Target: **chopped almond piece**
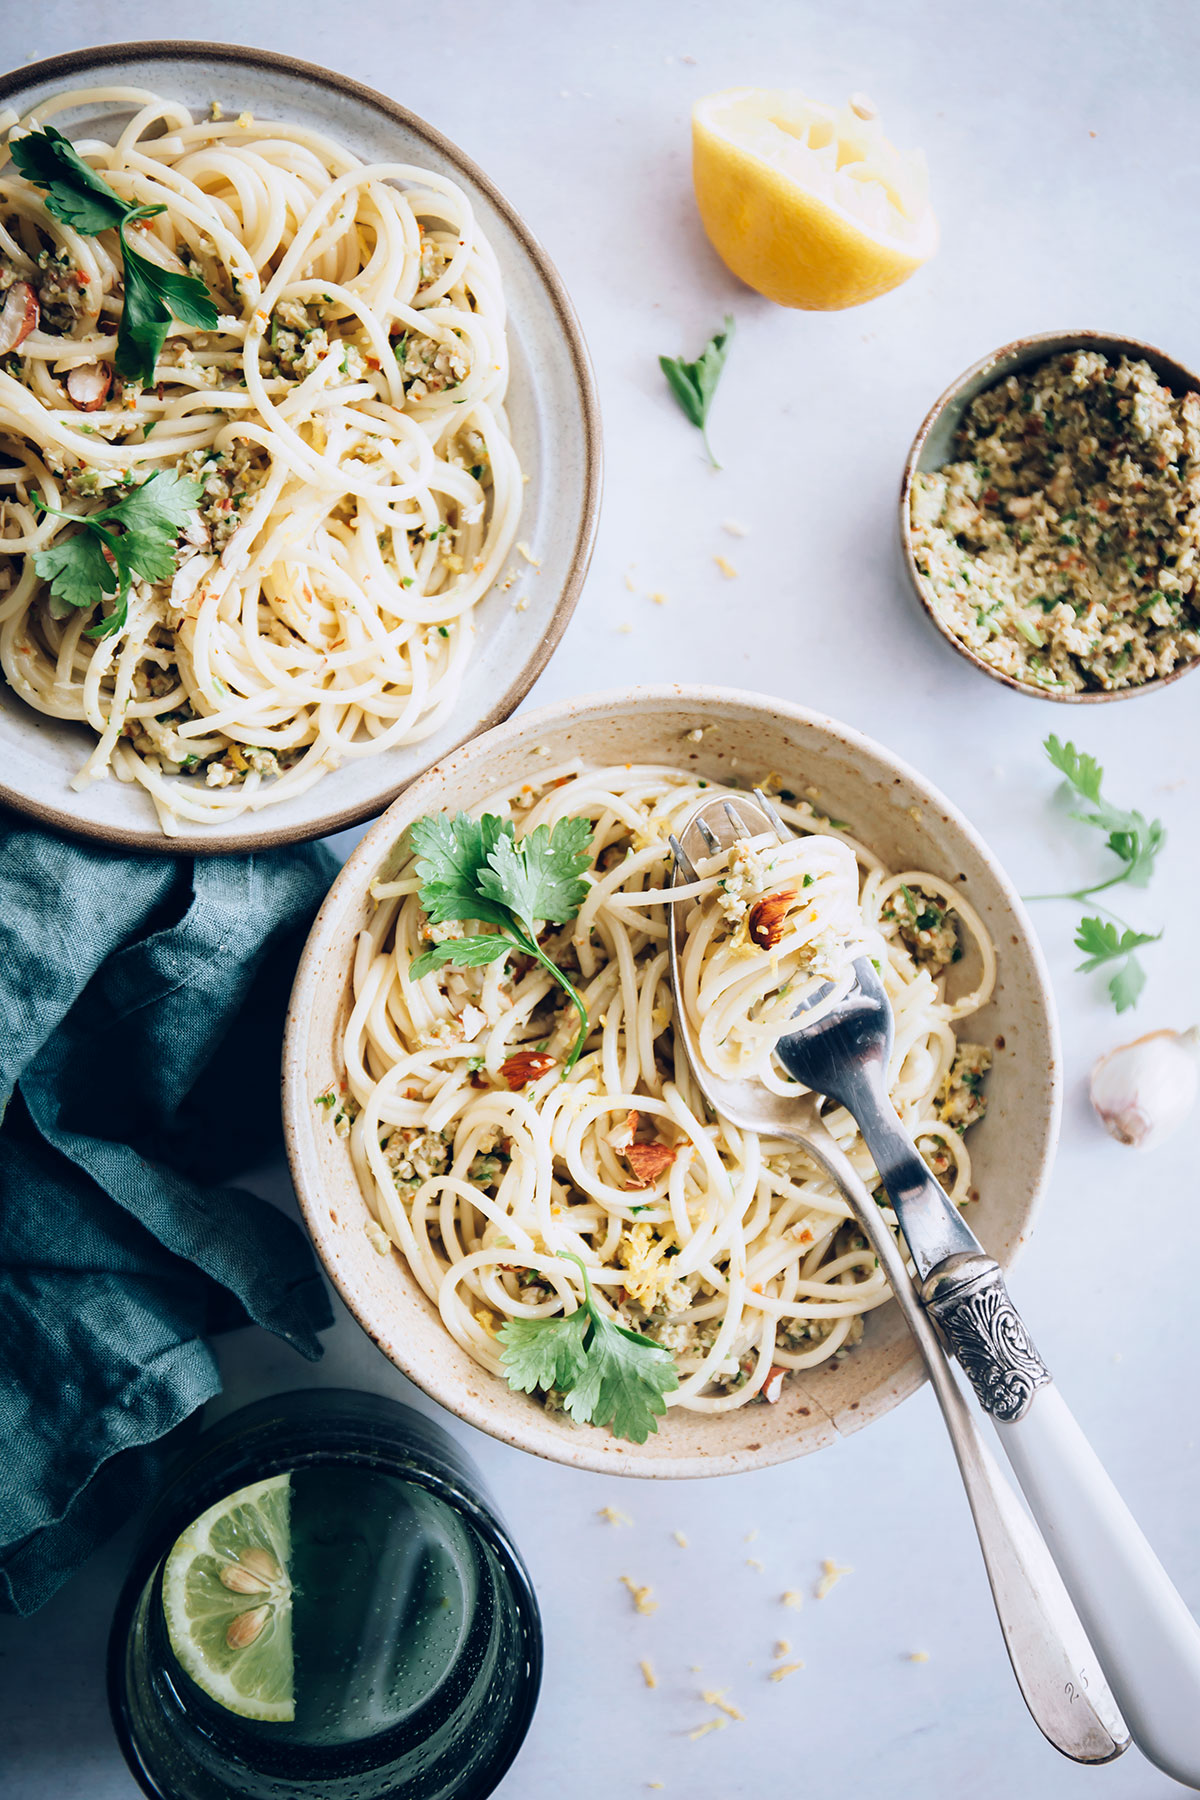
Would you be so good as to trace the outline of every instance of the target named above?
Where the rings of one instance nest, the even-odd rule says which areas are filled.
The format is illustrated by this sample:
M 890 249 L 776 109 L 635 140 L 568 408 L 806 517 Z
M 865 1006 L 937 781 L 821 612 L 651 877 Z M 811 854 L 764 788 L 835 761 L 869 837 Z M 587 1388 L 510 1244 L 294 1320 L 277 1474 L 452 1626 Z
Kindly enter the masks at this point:
M 616 1126 L 607 1136 L 606 1140 L 611 1147 L 620 1152 L 624 1152 L 633 1143 L 639 1122 L 639 1113 L 635 1110 L 629 1110 L 626 1115 L 624 1122 Z
M 748 933 L 753 943 L 761 949 L 768 950 L 774 947 L 783 936 L 785 915 L 796 897 L 795 890 L 787 889 L 764 897 L 754 903 L 749 912 L 747 924 Z
M 762 1393 L 765 1400 L 769 1403 L 777 1403 L 781 1395 L 783 1381 L 789 1371 L 786 1367 L 777 1365 L 771 1368 L 767 1379 L 763 1386 Z
M 555 1064 L 555 1058 L 544 1052 L 517 1052 L 502 1064 L 499 1072 L 511 1091 L 517 1091 L 546 1074 Z
M 676 1152 L 674 1148 L 656 1141 L 648 1144 L 631 1143 L 623 1152 L 630 1166 L 633 1178 L 627 1185 L 632 1188 L 643 1189 L 653 1186 L 657 1179 L 675 1160 Z

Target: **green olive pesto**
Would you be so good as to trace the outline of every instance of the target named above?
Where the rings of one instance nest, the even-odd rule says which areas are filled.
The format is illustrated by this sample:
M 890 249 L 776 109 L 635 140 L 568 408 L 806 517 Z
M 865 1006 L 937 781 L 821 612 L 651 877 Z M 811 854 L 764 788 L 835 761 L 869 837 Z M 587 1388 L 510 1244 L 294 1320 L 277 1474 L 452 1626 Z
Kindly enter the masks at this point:
M 954 461 L 938 471 L 916 475 L 910 499 L 914 556 L 938 616 L 959 640 L 993 668 L 1036 689 L 1071 692 L 1128 689 L 1164 675 L 1200 654 L 1200 394 L 1173 395 L 1145 362 L 1080 349 L 1011 375 L 973 400 L 954 442 Z

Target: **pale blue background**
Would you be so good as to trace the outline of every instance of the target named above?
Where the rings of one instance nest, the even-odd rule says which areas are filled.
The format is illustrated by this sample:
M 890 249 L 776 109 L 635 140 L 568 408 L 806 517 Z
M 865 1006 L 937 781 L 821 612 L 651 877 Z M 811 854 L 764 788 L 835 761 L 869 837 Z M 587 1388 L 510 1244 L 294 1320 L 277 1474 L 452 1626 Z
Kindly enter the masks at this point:
M 1109 765 L 1114 793 L 1162 814 L 1173 835 L 1154 889 L 1129 901 L 1136 922 L 1167 928 L 1134 1029 L 1188 1024 L 1200 1013 L 1195 776 L 1200 675 L 1155 698 L 1068 714 L 985 683 L 934 639 L 902 589 L 894 565 L 892 506 L 903 453 L 931 398 L 977 355 L 1026 331 L 1089 325 L 1144 337 L 1200 367 L 1196 303 L 1198 10 L 1185 4 L 842 0 L 612 1 L 555 5 L 527 0 L 258 1 L 181 7 L 10 2 L 1 10 L 5 62 L 170 28 L 292 52 L 374 83 L 437 124 L 485 166 L 548 246 L 574 295 L 597 366 L 609 456 L 600 548 L 579 611 L 534 700 L 641 680 L 728 680 L 816 705 L 882 739 L 939 781 L 982 830 L 1026 892 L 1086 874 L 1094 847 L 1060 821 L 1038 745 L 1048 729 L 1071 730 Z M 1181 1791 L 1132 1753 L 1111 1769 L 1082 1771 L 1056 1757 L 1029 1722 L 1007 1669 L 964 1503 L 932 1400 L 925 1392 L 881 1423 L 806 1462 L 719 1483 L 625 1484 L 536 1462 L 456 1426 L 481 1462 L 529 1558 L 546 1614 L 548 1670 L 543 1702 L 503 1800 L 633 1800 L 653 1780 L 688 1800 L 831 1791 L 858 1799 L 1159 1800 Z M 1197 1123 L 1145 1160 L 1112 1145 L 1090 1120 L 1082 1084 L 1095 1053 L 1133 1033 L 1073 969 L 1069 908 L 1037 910 L 1062 1012 L 1069 1094 L 1058 1171 L 1015 1291 L 1061 1384 L 1188 1599 L 1200 1607 L 1196 1418 Z M 869 308 L 833 316 L 785 315 L 736 287 L 706 248 L 690 202 L 687 119 L 693 97 L 725 86 L 787 79 L 828 100 L 865 89 L 898 139 L 927 149 L 945 247 L 925 273 Z M 103 1707 L 101 1653 L 117 1583 L 131 1547 L 126 1533 L 34 1620 L 0 1627 L 0 1788 L 5 1800 L 132 1800 Z M 740 330 L 712 423 L 726 472 L 712 474 L 657 375 L 658 352 L 694 351 L 731 307 Z M 231 1403 L 314 1376 L 265 1334 L 245 1331 L 222 1345 Z M 406 1386 L 350 1323 L 338 1324 L 316 1377 L 404 1393 Z M 693 1744 L 701 1686 L 725 1687 L 748 1719 Z M 783 1588 L 811 1588 L 826 1555 L 855 1568 L 828 1599 L 795 1615 L 777 1603 Z M 764 1679 L 774 1639 L 784 1635 L 807 1668 L 778 1686 Z M 652 1618 L 633 1617 L 620 1574 L 653 1584 L 662 1604 Z M 632 1529 L 596 1520 L 607 1502 L 633 1515 Z M 636 1667 L 651 1657 L 661 1686 L 646 1692 Z M 743 542 L 717 529 L 725 516 L 752 528 Z M 741 570 L 730 583 L 713 566 L 719 552 Z

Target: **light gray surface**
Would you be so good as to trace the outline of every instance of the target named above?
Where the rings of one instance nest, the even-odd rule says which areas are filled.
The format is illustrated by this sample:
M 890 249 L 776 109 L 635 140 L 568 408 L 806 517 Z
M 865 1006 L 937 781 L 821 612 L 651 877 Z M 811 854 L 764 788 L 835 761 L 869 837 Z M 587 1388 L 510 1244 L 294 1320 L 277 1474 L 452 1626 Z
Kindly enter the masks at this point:
M 982 830 L 1026 892 L 1061 885 L 1094 867 L 1088 835 L 1064 822 L 1037 744 L 1048 730 L 1071 732 L 1107 763 L 1116 796 L 1159 812 L 1174 834 L 1153 889 L 1129 899 L 1128 916 L 1167 933 L 1131 1029 L 1074 966 L 1069 907 L 1036 909 L 1061 1004 L 1069 1091 L 1059 1170 L 1013 1291 L 1070 1401 L 1189 1601 L 1200 1607 L 1194 1364 L 1199 1347 L 1195 1166 L 1199 1121 L 1147 1159 L 1113 1146 L 1091 1122 L 1081 1084 L 1093 1055 L 1130 1035 L 1200 1015 L 1200 955 L 1194 931 L 1198 674 L 1155 698 L 1078 713 L 1007 693 L 957 660 L 919 616 L 894 566 L 892 500 L 904 451 L 931 398 L 978 354 L 1025 331 L 1090 324 L 1146 338 L 1191 364 L 1200 356 L 1190 223 L 1177 213 L 1193 173 L 1198 14 L 1187 4 L 964 7 L 941 0 L 817 7 L 812 0 L 574 4 L 416 0 L 404 7 L 259 3 L 206 5 L 181 24 L 199 36 L 252 38 L 370 79 L 435 122 L 485 166 L 547 244 L 574 295 L 598 368 L 608 447 L 608 490 L 599 552 L 580 610 L 536 700 L 639 679 L 731 680 L 821 707 L 891 744 L 945 788 Z M 925 1392 L 870 1429 L 805 1462 L 712 1484 L 622 1484 L 529 1460 L 464 1430 L 528 1555 L 545 1609 L 549 1666 L 542 1706 L 503 1800 L 639 1796 L 650 1780 L 692 1800 L 811 1790 L 890 1800 L 945 1794 L 980 1800 L 1156 1800 L 1182 1791 L 1135 1756 L 1096 1772 L 1068 1767 L 1037 1737 L 1009 1678 L 960 1490 L 930 1396 Z M 786 315 L 742 292 L 716 265 L 695 223 L 687 177 L 687 107 L 694 94 L 785 75 L 828 100 L 864 88 L 900 139 L 925 145 L 945 241 L 937 261 L 894 295 L 843 316 Z M 34 1621 L 0 1628 L 0 1787 L 6 1800 L 132 1800 L 104 1715 L 100 1654 L 128 1539 L 115 1543 Z M 657 353 L 695 350 L 731 306 L 740 332 L 712 423 L 726 472 L 714 475 L 658 378 Z M 56 2 L 3 13 L 10 59 L 163 28 L 162 8 L 128 0 L 117 16 Z M 308 1368 L 261 1333 L 226 1340 L 230 1401 L 313 1379 Z M 339 1324 L 315 1378 L 401 1391 L 403 1385 L 355 1328 Z M 692 1743 L 703 1687 L 725 1687 L 748 1719 Z M 780 1635 L 807 1667 L 776 1686 L 765 1675 Z M 824 1556 L 855 1568 L 822 1603 L 811 1592 Z M 654 1585 L 660 1610 L 636 1618 L 618 1576 Z M 595 1518 L 609 1502 L 633 1516 L 631 1528 Z M 647 1692 L 636 1666 L 650 1656 L 661 1685 Z M 806 1591 L 801 1614 L 778 1604 L 788 1587 Z M 751 527 L 744 541 L 720 532 L 727 516 Z M 711 561 L 720 552 L 741 570 L 727 582 Z

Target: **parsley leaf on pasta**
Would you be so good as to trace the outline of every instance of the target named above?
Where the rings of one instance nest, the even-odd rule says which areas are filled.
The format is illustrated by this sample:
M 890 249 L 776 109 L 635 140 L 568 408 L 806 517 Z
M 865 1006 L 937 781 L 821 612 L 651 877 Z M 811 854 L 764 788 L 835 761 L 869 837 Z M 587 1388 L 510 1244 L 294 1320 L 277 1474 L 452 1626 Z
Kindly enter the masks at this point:
M 583 1341 L 590 1325 L 590 1316 L 585 1306 L 570 1315 L 550 1318 L 511 1319 L 500 1329 L 499 1336 L 504 1345 L 501 1355 L 509 1386 L 524 1392 L 558 1390 L 563 1393 L 571 1389 L 582 1374 L 587 1358 Z
M 150 387 L 155 382 L 157 361 L 173 320 L 205 329 L 216 327 L 219 314 L 204 282 L 197 277 L 166 270 L 133 248 L 127 239 L 123 224 L 119 232 L 124 259 L 125 293 L 115 362 L 119 372 Z M 130 220 L 149 216 L 155 209 L 138 209 L 128 215 Z
M 562 820 L 551 829 L 543 825 L 518 842 L 512 824 L 488 813 L 476 821 L 461 811 L 457 816 L 429 815 L 414 822 L 410 831 L 421 904 L 432 925 L 453 921 L 475 921 L 496 926 L 497 933 L 445 940 L 411 961 L 409 975 L 417 980 L 443 966 L 479 966 L 499 959 L 511 947 L 542 965 L 564 991 L 580 1017 L 580 1029 L 564 1072 L 568 1073 L 582 1053 L 589 1027 L 587 1007 L 575 987 L 540 946 L 536 932 L 537 921 L 564 924 L 575 916 L 589 889 L 583 876 L 593 829 L 585 819 Z
M 68 139 L 52 125 L 17 140 L 9 147 L 15 166 L 34 185 L 47 190 L 46 207 L 53 216 L 81 234 L 94 236 L 107 229 L 117 229 L 124 261 L 124 298 L 114 361 L 119 374 L 150 387 L 155 381 L 157 360 L 173 320 L 209 330 L 217 325 L 219 312 L 204 282 L 195 276 L 166 269 L 134 248 L 126 238 L 126 227 L 166 211 L 164 204 L 138 206 L 122 201 L 105 180 L 80 157 Z
M 515 947 L 511 939 L 498 934 L 486 934 L 438 942 L 420 956 L 412 960 L 409 966 L 409 978 L 417 980 L 441 967 L 449 965 L 464 967 L 487 965 L 508 954 Z
M 666 1413 L 665 1395 L 678 1387 L 678 1375 L 672 1353 L 645 1336 L 613 1324 L 595 1304 L 585 1263 L 570 1251 L 557 1254 L 576 1263 L 584 1279 L 584 1301 L 570 1317 L 507 1321 L 498 1334 L 504 1346 L 501 1356 L 510 1385 L 526 1392 L 555 1388 L 563 1394 L 565 1408 L 577 1422 L 612 1427 L 615 1436 L 640 1444 L 657 1429 L 656 1419 Z
M 52 596 L 70 607 L 83 609 L 93 606 L 103 595 L 116 593 L 118 586 L 118 575 L 105 555 L 105 547 L 99 536 L 88 531 L 70 536 L 42 551 L 35 553 L 35 569 L 42 578 L 50 582 Z
M 501 836 L 491 849 L 487 859 L 489 866 L 479 873 L 479 886 L 486 895 L 507 906 L 530 928 L 536 920 L 564 924 L 576 915 L 589 889 L 581 873 L 587 868 L 592 829 L 586 817 L 558 821 L 552 831 L 543 824 L 518 842 L 511 836 Z
M 81 234 L 93 236 L 106 229 L 119 227 L 130 209 L 79 155 L 67 137 L 51 125 L 10 142 L 10 155 L 19 172 L 34 185 L 50 190 L 45 204 L 52 215 Z
M 115 505 L 84 515 L 62 513 L 35 499 L 39 511 L 53 513 L 79 525 L 81 530 L 33 554 L 36 573 L 51 584 L 51 595 L 67 605 L 81 609 L 93 607 L 107 596 L 117 595 L 112 611 L 88 629 L 86 635 L 97 639 L 112 635 L 124 628 L 131 579 L 135 574 L 152 583 L 167 581 L 174 573 L 177 538 L 201 498 L 202 485 L 170 471 L 159 471 Z
M 476 920 L 502 925 L 509 923 L 505 908 L 491 904 L 478 886 L 480 873 L 486 869 L 488 856 L 502 835 L 512 835 L 512 826 L 491 814 L 475 821 L 462 811 L 452 819 L 448 814 L 429 815 L 414 822 L 410 831 L 410 844 L 417 858 L 416 871 L 421 880 L 420 901 L 431 923 L 439 924 L 451 921 Z

